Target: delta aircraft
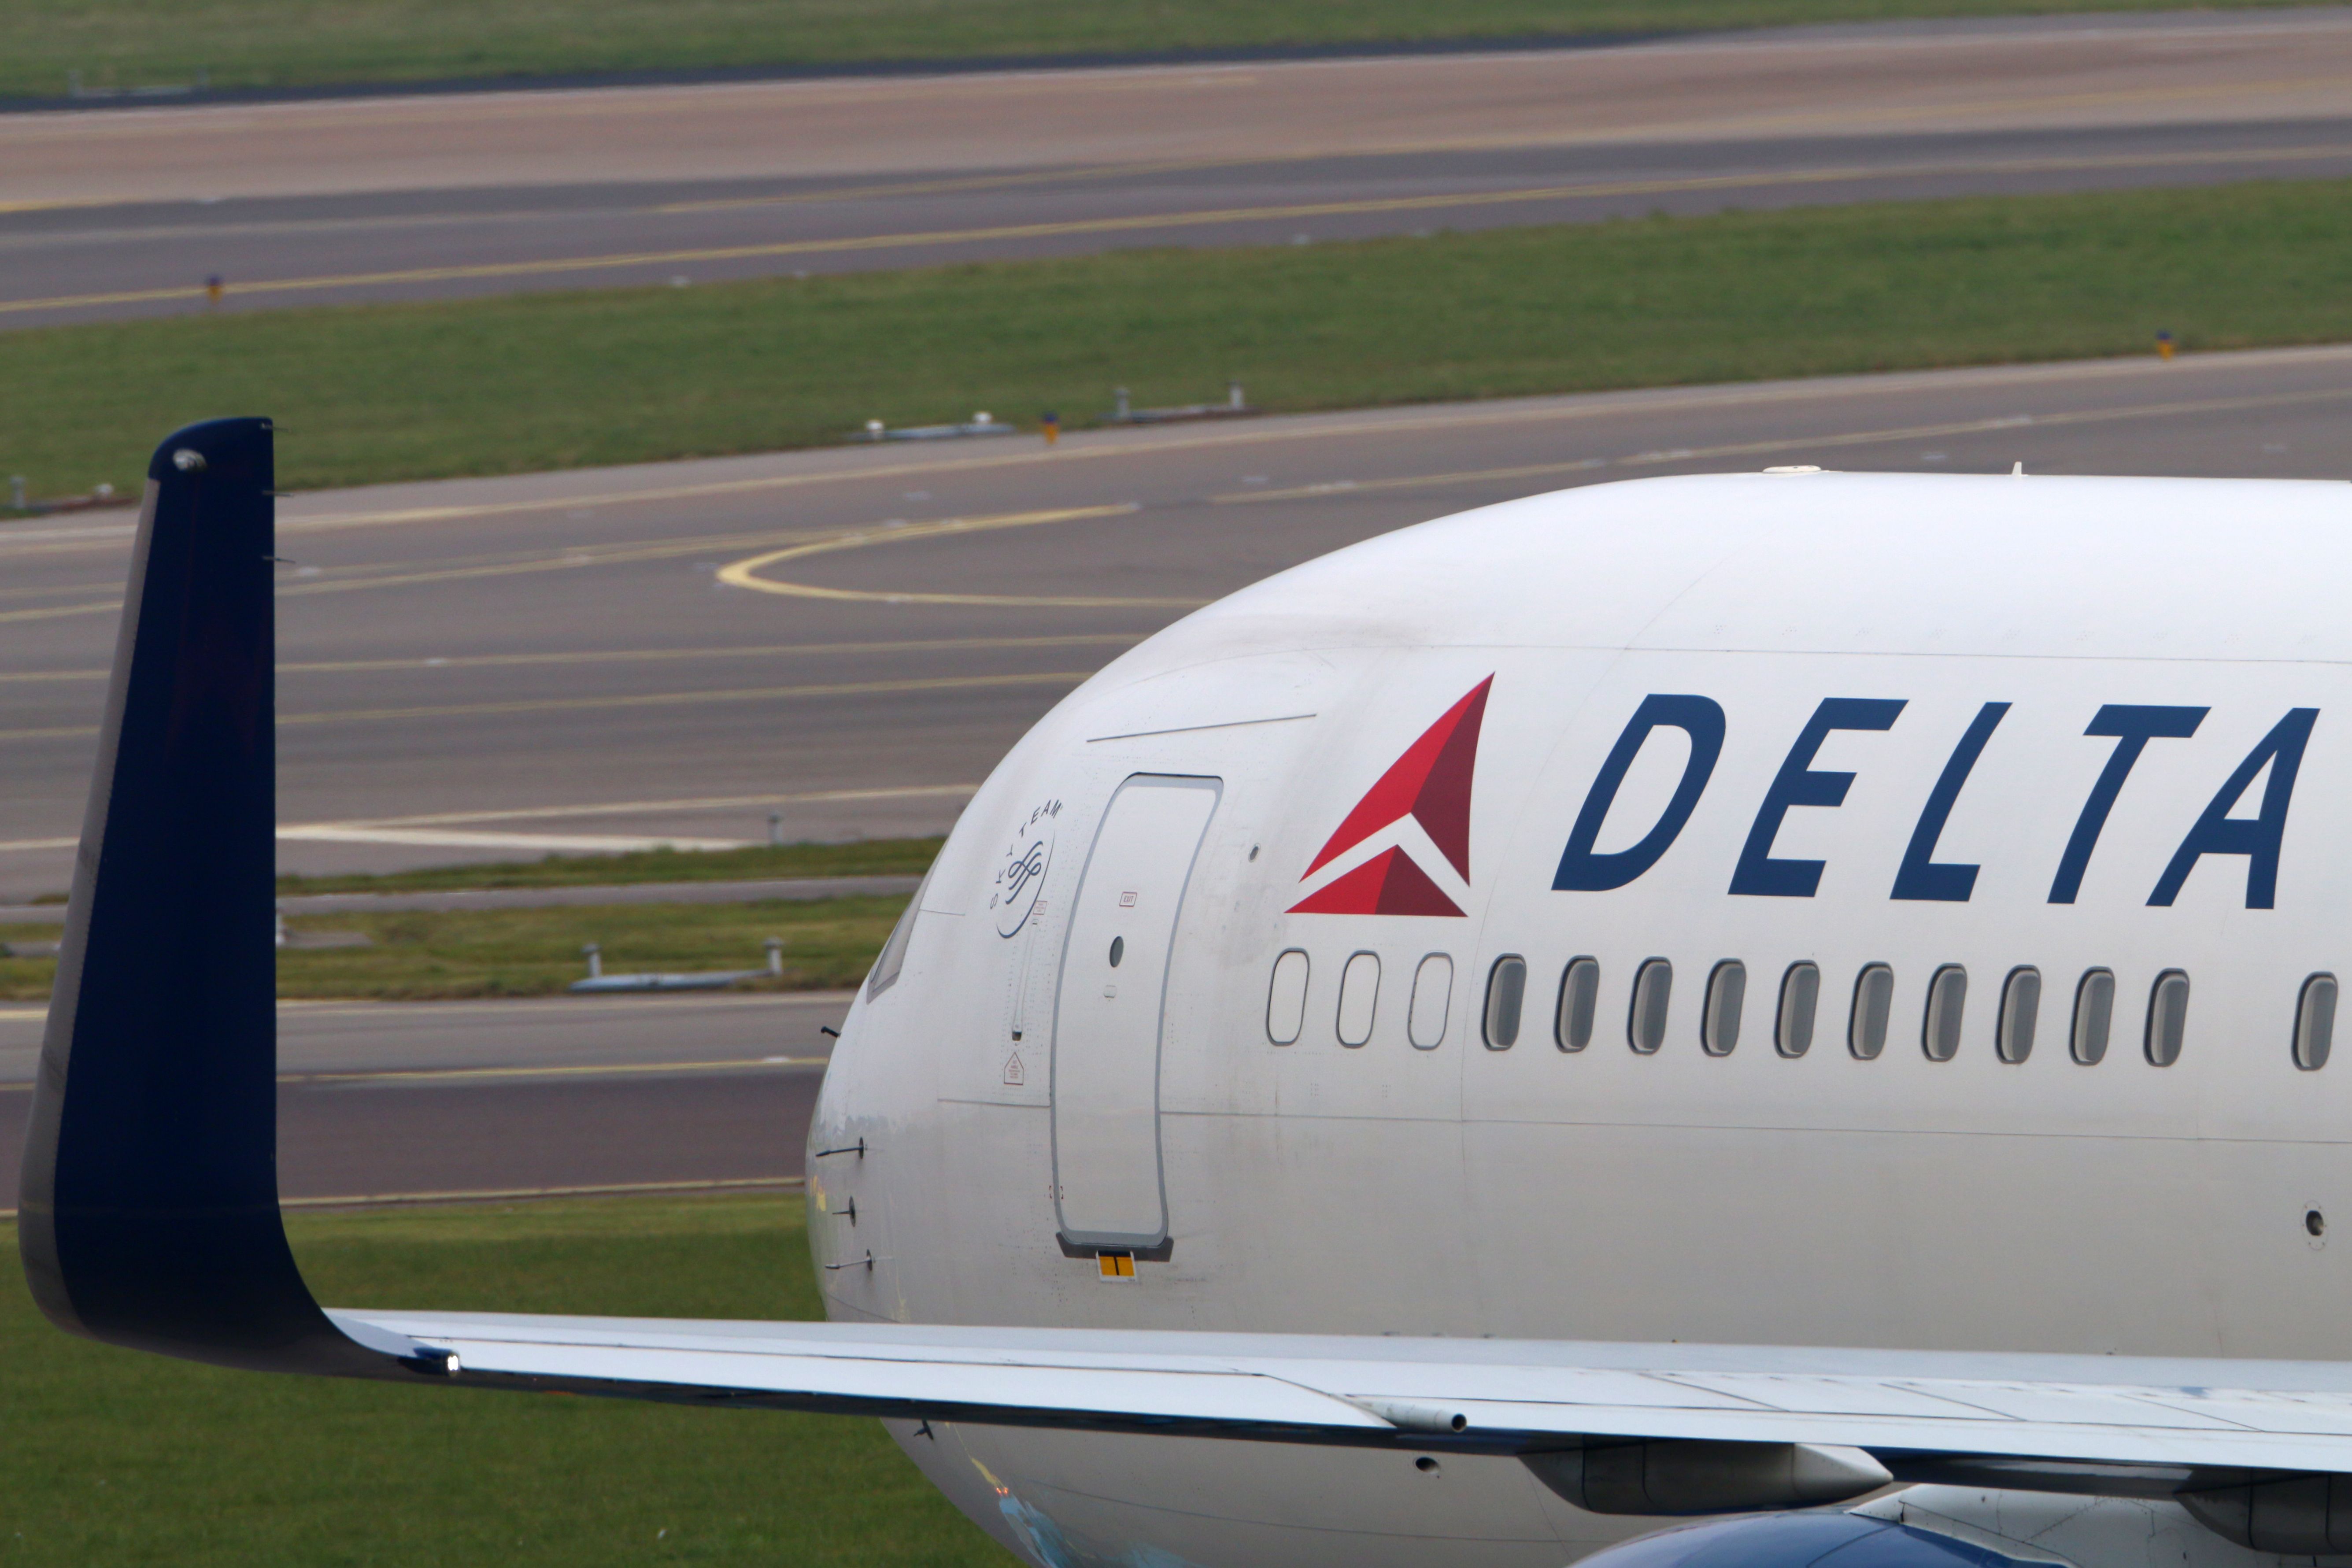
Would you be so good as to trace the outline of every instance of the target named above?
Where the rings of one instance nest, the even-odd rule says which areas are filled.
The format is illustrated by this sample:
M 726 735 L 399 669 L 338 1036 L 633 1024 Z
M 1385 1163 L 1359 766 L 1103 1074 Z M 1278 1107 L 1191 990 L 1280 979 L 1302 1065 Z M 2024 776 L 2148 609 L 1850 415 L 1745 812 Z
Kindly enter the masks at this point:
M 37 1300 L 63 1329 L 159 1352 L 256 1370 L 874 1415 L 964 1513 L 1038 1568 L 1322 1563 L 1905 1568 L 2242 1568 L 2352 1556 L 2352 1068 L 2329 1061 L 2341 969 L 2352 962 L 2352 492 L 2341 484 L 1766 472 L 1592 486 L 1411 527 L 1284 573 L 1183 619 L 1089 679 L 1017 745 L 971 804 L 856 1000 L 827 1074 L 809 1144 L 810 1228 L 830 1322 L 723 1322 L 320 1308 L 299 1275 L 279 1225 L 273 1152 L 271 429 L 232 419 L 181 430 L 155 454 L 36 1099 L 21 1242 Z

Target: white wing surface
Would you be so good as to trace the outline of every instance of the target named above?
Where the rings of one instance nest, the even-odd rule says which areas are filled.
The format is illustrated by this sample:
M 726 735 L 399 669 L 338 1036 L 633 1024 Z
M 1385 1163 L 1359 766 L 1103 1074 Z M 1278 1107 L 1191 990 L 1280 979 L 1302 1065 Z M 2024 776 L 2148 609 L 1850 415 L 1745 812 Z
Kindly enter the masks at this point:
M 454 1352 L 456 1375 L 684 1397 L 961 1420 L 1161 1430 L 1292 1441 L 1393 1444 L 1402 1439 L 1518 1453 L 1574 1445 L 1580 1440 L 1675 1439 L 1828 1445 L 1889 1453 L 2200 1470 L 2352 1471 L 2352 1369 L 2334 1363 L 1749 1347 L 929 1326 L 721 1322 L 338 1310 L 330 1316 Z

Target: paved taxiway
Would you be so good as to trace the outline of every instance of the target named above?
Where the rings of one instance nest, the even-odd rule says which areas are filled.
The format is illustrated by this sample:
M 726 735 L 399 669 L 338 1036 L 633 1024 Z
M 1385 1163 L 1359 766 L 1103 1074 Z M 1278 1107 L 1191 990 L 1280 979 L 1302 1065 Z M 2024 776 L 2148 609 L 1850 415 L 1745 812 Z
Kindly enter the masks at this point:
M 0 116 L 0 326 L 204 309 L 203 279 L 226 278 L 225 309 L 727 278 L 1071 253 L 1135 245 L 1275 243 L 1738 206 L 2352 174 L 2352 8 L 2303 11 L 2026 19 L 1795 30 L 1595 49 L 345 100 Z
M 311 870 L 629 846 L 666 836 L 713 843 L 761 838 L 772 809 L 793 836 L 939 831 L 1013 740 L 1086 674 L 1194 604 L 1333 548 L 1430 517 L 1552 488 L 1659 474 L 1809 462 L 1850 468 L 2346 478 L 2352 347 L 1602 395 L 1085 434 L 1052 450 L 1026 437 L 926 449 L 864 448 L 303 496 L 282 502 L 280 791 L 284 864 Z M 683 1064 L 818 1055 L 824 1001 L 654 999 L 288 1011 L 289 1073 L 432 1069 L 441 1076 L 295 1081 L 283 1090 L 289 1190 L 305 1197 L 790 1175 L 817 1073 L 788 1063 L 738 1069 Z M 11 786 L 0 801 L 0 889 L 26 894 L 63 885 L 86 783 L 129 540 L 125 517 L 0 528 L 0 736 Z M 600 1071 L 449 1075 L 443 1069 L 522 1063 Z M 23 1093 L 0 1090 L 0 1136 L 15 1138 Z
M 771 811 L 792 837 L 940 831 L 1010 742 L 1084 676 L 1192 605 L 1345 543 L 1438 514 L 1551 488 L 1646 475 L 1811 461 L 1832 467 L 1954 470 L 2343 477 L 2352 374 L 2350 347 L 1669 390 L 1087 433 L 1051 448 L 1027 436 L 922 448 L 858 448 L 303 496 L 281 502 L 280 694 L 281 863 L 309 872 L 638 846 L 660 837 L 710 845 L 763 838 Z M 63 886 L 88 778 L 131 528 L 127 512 L 0 528 L 0 735 L 11 785 L 0 801 L 0 896 Z
M 778 1183 L 802 1173 L 806 1125 L 830 1044 L 819 1026 L 837 1026 L 849 1007 L 846 993 L 682 998 L 569 999 L 477 1004 L 287 1004 L 280 1008 L 279 1165 L 283 1194 L 293 1201 L 450 1193 L 532 1193 L 611 1186 L 735 1186 Z M 26 1108 L 42 1024 L 38 1007 L 0 1007 L 0 1209 L 15 1208 Z

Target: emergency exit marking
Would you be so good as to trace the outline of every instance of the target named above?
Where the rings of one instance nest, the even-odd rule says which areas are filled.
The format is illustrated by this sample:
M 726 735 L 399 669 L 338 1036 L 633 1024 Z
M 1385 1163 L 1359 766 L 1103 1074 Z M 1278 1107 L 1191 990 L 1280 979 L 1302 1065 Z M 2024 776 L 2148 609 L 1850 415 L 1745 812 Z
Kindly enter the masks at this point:
M 1123 909 L 1135 907 L 1138 901 L 1138 893 L 1134 891 L 1123 891 L 1120 895 L 1118 901 L 1119 907 Z

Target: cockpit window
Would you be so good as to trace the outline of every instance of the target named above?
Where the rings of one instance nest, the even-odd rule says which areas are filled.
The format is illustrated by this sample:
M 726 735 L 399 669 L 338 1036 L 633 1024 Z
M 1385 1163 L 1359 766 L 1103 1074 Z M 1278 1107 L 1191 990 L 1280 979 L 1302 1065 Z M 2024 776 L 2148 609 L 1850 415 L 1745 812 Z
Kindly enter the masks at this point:
M 866 982 L 866 996 L 869 1004 L 896 983 L 900 974 L 931 873 L 927 871 L 921 883 L 909 901 L 877 958 Z

